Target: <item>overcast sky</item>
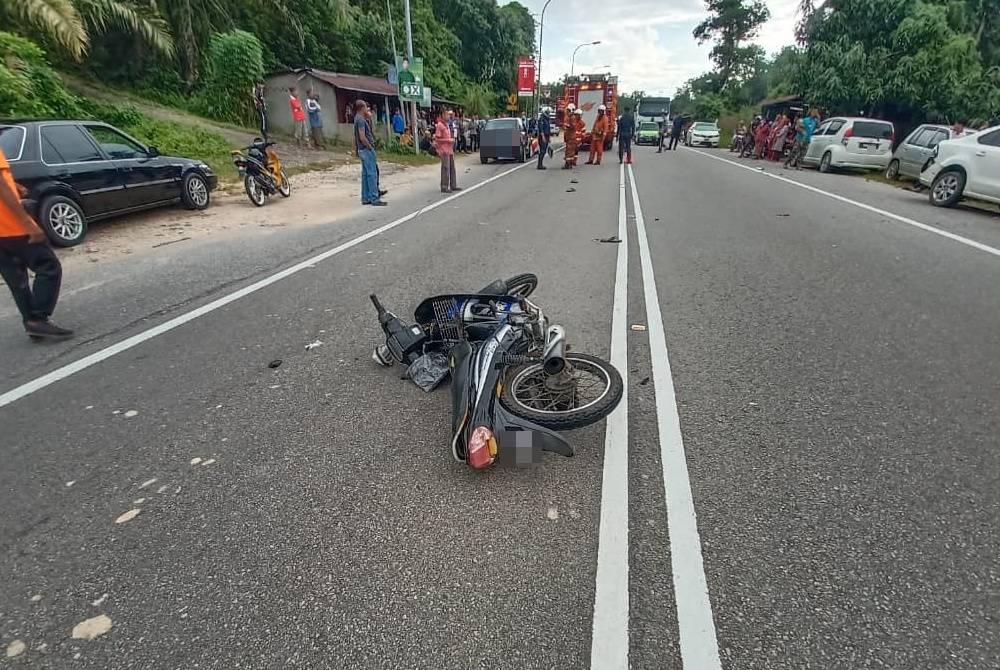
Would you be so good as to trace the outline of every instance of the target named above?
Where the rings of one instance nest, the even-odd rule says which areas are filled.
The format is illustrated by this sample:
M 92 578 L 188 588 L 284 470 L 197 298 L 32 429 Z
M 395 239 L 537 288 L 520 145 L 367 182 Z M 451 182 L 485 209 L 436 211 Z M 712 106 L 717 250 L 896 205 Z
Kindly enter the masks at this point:
M 601 40 L 601 45 L 584 47 L 577 53 L 575 73 L 594 72 L 609 64 L 607 70 L 619 76 L 620 91 L 644 90 L 648 94 L 672 95 L 683 82 L 710 69 L 712 65 L 709 59 L 710 44 L 699 46 L 692 36 L 693 29 L 707 14 L 703 0 L 552 0 L 546 11 L 543 41 L 542 81 L 552 81 L 570 71 L 572 51 L 581 43 Z M 761 30 L 757 42 L 771 54 L 792 43 L 798 0 L 765 0 L 771 11 L 771 19 Z M 534 14 L 537 22 L 545 0 L 518 0 Z M 499 0 L 503 5 L 510 0 Z

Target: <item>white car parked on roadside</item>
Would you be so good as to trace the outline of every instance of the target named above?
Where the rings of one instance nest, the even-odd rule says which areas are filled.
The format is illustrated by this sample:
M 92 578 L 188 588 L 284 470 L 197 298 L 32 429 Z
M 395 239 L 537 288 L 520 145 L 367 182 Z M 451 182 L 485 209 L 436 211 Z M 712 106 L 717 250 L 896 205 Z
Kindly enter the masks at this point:
M 1000 204 L 1000 126 L 958 138 L 941 142 L 936 147 L 930 163 L 920 176 L 920 183 L 930 187 L 930 203 L 936 206 L 949 207 L 956 205 L 963 197 Z
M 808 165 L 817 165 L 820 172 L 828 172 L 835 168 L 853 168 L 885 170 L 892 158 L 895 129 L 891 122 L 861 117 L 833 117 L 823 122 L 813 135 L 803 162 Z

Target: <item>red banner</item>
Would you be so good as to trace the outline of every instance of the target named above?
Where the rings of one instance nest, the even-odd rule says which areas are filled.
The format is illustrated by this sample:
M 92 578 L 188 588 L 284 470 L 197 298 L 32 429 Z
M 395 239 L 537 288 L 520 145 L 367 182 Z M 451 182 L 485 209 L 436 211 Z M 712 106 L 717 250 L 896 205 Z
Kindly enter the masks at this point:
M 517 92 L 519 96 L 523 97 L 528 96 L 533 96 L 534 92 L 535 74 L 535 63 L 533 59 L 529 57 L 521 57 L 518 61 Z

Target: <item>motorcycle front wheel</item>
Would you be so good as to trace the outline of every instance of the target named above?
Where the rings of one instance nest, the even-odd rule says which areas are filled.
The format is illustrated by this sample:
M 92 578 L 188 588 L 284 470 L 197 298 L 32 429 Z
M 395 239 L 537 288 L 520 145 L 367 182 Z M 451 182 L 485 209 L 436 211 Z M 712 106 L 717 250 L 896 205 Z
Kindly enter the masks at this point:
M 507 290 L 507 294 L 511 296 L 524 299 L 531 295 L 538 285 L 538 276 L 529 272 L 511 277 L 506 280 Z
M 282 170 L 276 177 L 277 187 L 278 191 L 282 197 L 288 198 L 291 194 L 291 186 L 289 181 Z
M 620 374 L 613 366 L 599 357 L 568 351 L 565 357 L 567 364 L 567 371 L 554 376 L 546 373 L 541 361 L 513 367 L 506 373 L 506 380 L 501 390 L 501 402 L 507 410 L 520 417 L 552 430 L 569 430 L 590 425 L 604 418 L 616 408 L 622 397 L 624 389 Z
M 254 177 L 254 176 L 248 174 L 244 179 L 245 190 L 250 201 L 256 206 L 260 207 L 264 205 L 266 201 L 266 195 L 263 189 Z

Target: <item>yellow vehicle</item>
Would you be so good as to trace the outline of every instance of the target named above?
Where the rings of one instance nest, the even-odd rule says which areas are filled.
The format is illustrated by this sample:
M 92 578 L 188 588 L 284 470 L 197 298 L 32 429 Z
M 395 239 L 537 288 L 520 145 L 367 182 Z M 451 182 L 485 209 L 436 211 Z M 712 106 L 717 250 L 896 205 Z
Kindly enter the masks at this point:
M 291 185 L 283 171 L 279 157 L 270 147 L 276 143 L 255 138 L 251 145 L 241 150 L 232 150 L 233 161 L 244 183 L 245 190 L 251 202 L 257 206 L 263 206 L 268 196 L 278 193 L 287 199 L 291 194 Z

